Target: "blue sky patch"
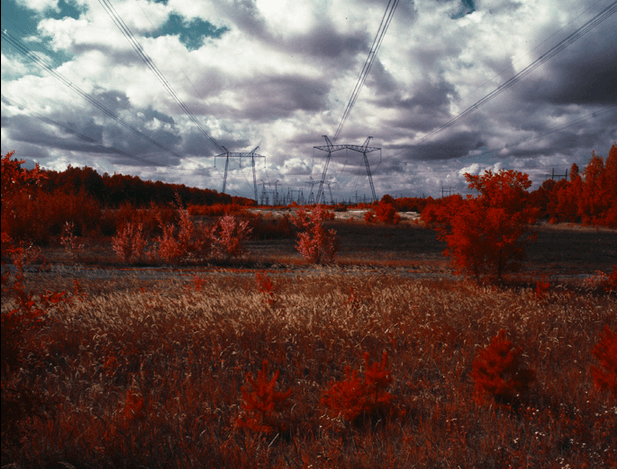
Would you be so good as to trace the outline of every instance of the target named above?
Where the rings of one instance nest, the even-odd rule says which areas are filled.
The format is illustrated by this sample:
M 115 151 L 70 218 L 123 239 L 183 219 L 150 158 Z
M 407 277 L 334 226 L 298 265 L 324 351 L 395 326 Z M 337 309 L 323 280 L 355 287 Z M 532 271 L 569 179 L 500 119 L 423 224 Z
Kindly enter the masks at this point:
M 157 37 L 167 35 L 179 35 L 180 40 L 188 50 L 195 50 L 200 48 L 204 44 L 204 39 L 208 37 L 219 38 L 229 29 L 225 27 L 218 28 L 212 24 L 199 18 L 195 18 L 188 20 L 180 15 L 171 13 L 166 23 L 162 26 L 153 34 L 147 35 L 150 37 Z
M 86 7 L 80 8 L 75 1 L 58 0 L 58 9 L 49 8 L 43 13 L 37 12 L 17 3 L 15 0 L 2 0 L 2 28 L 7 30 L 12 36 L 23 42 L 33 51 L 41 53 L 54 62 L 55 67 L 71 59 L 72 55 L 66 53 L 62 51 L 51 52 L 50 48 L 45 42 L 46 39 L 41 37 L 38 30 L 38 25 L 40 20 L 48 18 L 59 19 L 70 17 L 77 20 L 84 11 Z M 40 38 L 38 43 L 31 40 L 33 38 Z M 26 38 L 30 39 L 26 42 Z
M 461 0 L 461 3 L 459 11 L 451 16 L 452 19 L 458 19 L 463 17 L 476 11 L 474 0 Z

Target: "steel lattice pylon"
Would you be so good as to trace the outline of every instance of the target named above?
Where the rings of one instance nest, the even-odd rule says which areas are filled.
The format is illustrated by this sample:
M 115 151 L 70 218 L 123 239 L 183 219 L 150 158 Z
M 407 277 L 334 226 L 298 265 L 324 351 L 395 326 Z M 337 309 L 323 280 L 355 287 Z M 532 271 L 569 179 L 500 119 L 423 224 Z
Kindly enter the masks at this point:
M 372 136 L 367 137 L 363 145 L 353 145 L 349 144 L 335 145 L 331 142 L 327 135 L 323 135 L 327 145 L 325 146 L 316 146 L 313 148 L 327 152 L 327 155 L 321 179 L 319 183 L 319 187 L 316 199 L 317 204 L 324 197 L 323 188 L 325 181 L 327 171 L 330 161 L 332 153 L 342 150 L 347 149 L 358 152 L 363 154 L 368 178 L 372 193 L 373 201 L 376 202 L 377 198 L 372 178 L 370 167 L 367 156 L 367 153 L 377 151 L 381 151 L 381 148 L 368 146 Z
M 265 156 L 261 155 L 255 153 L 260 146 L 255 147 L 252 151 L 248 152 L 231 152 L 227 150 L 223 145 L 222 147 L 225 151 L 225 152 L 214 157 L 216 163 L 216 158 L 224 156 L 226 158 L 225 165 L 224 175 L 223 180 L 222 193 L 225 193 L 229 161 L 229 158 L 243 158 L 250 157 L 251 161 L 253 177 L 254 188 L 255 202 L 259 203 L 256 180 L 255 158 L 265 158 Z

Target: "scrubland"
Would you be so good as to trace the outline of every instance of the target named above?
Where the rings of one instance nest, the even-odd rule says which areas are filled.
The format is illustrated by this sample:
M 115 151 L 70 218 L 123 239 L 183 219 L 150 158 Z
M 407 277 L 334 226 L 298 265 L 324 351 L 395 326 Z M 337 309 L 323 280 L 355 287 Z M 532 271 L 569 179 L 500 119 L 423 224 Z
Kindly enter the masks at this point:
M 78 194 L 44 189 L 54 174 L 20 168 L 23 162 L 2 156 L 2 466 L 14 468 L 312 468 L 520 468 L 604 468 L 617 466 L 617 250 L 614 226 L 615 206 L 601 194 L 617 194 L 609 182 L 617 157 L 615 144 L 606 163 L 594 154 L 581 179 L 573 166 L 571 181 L 527 195 L 528 175 L 507 171 L 467 177 L 480 194 L 473 199 L 454 196 L 423 204 L 422 219 L 403 220 L 401 206 L 419 202 L 388 197 L 364 209 L 363 220 L 342 220 L 320 206 L 309 208 L 287 207 L 280 218 L 230 205 L 187 206 L 177 189 L 173 205 L 111 205 L 97 211 Z M 578 219 L 604 228 L 557 225 Z M 49 210 L 57 196 L 66 201 L 62 211 Z M 577 211 L 562 219 L 553 215 L 576 205 Z M 551 225 L 536 222 L 543 206 Z
M 3 394 L 13 398 L 11 410 L 15 419 L 2 435 L 2 464 L 17 467 L 289 467 L 384 468 L 401 467 L 537 467 L 611 467 L 617 463 L 617 398 L 614 388 L 600 386 L 597 372 L 614 379 L 615 370 L 599 351 L 616 349 L 607 332 L 617 330 L 617 298 L 598 278 L 569 284 L 545 283 L 497 286 L 457 279 L 411 279 L 392 274 L 346 273 L 335 267 L 315 267 L 300 274 L 267 271 L 195 274 L 151 282 L 131 276 L 122 280 L 83 280 L 33 273 L 24 275 L 21 287 L 30 294 L 30 308 L 44 311 L 28 329 L 19 331 L 19 371 L 3 376 Z M 522 388 L 512 383 L 508 399 L 479 385 L 474 363 L 502 329 L 518 361 L 518 368 L 534 371 Z M 2 313 L 20 307 L 18 294 L 3 298 Z M 6 342 L 3 323 L 3 369 Z

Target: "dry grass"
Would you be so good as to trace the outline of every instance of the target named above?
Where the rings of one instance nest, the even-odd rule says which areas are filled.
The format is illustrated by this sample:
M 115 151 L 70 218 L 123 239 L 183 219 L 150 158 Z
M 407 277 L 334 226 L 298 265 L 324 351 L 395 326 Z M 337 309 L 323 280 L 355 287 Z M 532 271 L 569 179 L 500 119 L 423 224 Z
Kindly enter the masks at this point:
M 19 384 L 44 395 L 43 415 L 24 419 L 19 433 L 2 435 L 2 465 L 13 463 L 20 467 L 60 467 L 64 462 L 77 467 L 340 467 L 344 468 L 413 467 L 608 467 L 616 463 L 617 403 L 612 395 L 594 389 L 590 366 L 598 365 L 591 353 L 605 325 L 617 329 L 616 295 L 554 286 L 539 297 L 533 288 L 501 288 L 451 280 L 411 280 L 391 275 L 339 274 L 329 269 L 317 269 L 312 273 L 267 274 L 275 286 L 272 295 L 260 292 L 254 274 L 213 274 L 147 282 L 137 279 L 84 282 L 70 304 L 51 306 L 36 338 L 26 345 L 24 367 L 9 377 L 3 374 L 2 383 Z M 524 364 L 538 375 L 528 394 L 508 406 L 473 401 L 472 363 L 479 349 L 485 347 L 501 328 L 523 353 Z M 388 411 L 353 422 L 331 416 L 320 401 L 331 383 L 346 378 L 345 368 L 362 371 L 365 351 L 376 361 L 386 352 L 393 383 L 388 390 L 394 397 Z M 271 371 L 280 370 L 276 391 L 291 391 L 289 407 L 280 434 L 257 434 L 237 424 L 243 410 L 242 387 L 247 385 L 245 377 L 261 370 L 265 359 Z M 35 291 L 73 290 L 72 279 L 31 275 L 26 286 Z M 2 313 L 10 309 L 12 300 L 3 297 Z

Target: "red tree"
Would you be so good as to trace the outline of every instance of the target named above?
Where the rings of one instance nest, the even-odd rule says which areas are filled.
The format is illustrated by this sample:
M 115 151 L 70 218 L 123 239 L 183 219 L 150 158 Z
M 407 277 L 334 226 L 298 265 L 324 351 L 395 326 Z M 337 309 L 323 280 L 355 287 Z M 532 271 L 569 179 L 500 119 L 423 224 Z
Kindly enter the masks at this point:
M 502 170 L 494 174 L 490 170 L 481 176 L 465 174 L 470 188 L 478 190 L 478 196 L 464 199 L 459 196 L 451 196 L 440 205 L 424 211 L 422 215 L 423 219 L 437 229 L 439 238 L 447 242 L 448 247 L 444 253 L 452 258 L 453 263 L 458 269 L 476 277 L 488 275 L 501 280 L 503 273 L 510 270 L 516 270 L 524 257 L 526 244 L 534 239 L 534 235 L 529 233 L 529 225 L 534 222 L 537 216 L 537 209 L 526 206 L 527 190 L 531 185 L 528 175 L 511 170 Z

